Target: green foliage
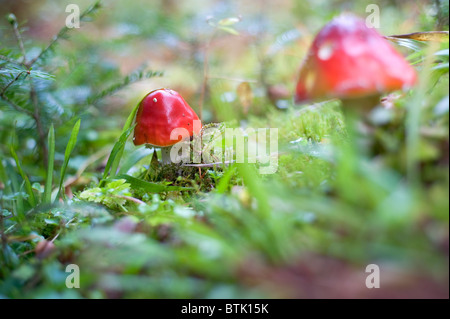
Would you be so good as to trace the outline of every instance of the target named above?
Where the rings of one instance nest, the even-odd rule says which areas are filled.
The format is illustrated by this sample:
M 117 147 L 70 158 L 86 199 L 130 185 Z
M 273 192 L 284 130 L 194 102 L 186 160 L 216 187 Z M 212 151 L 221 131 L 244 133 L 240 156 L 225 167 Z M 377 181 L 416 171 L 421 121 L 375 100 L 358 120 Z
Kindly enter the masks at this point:
M 48 154 L 46 140 L 50 126 L 53 123 L 57 133 L 67 130 L 67 125 L 72 126 L 73 115 L 83 118 L 84 125 L 88 128 L 98 125 L 95 113 L 104 112 L 103 100 L 116 93 L 127 86 L 146 79 L 161 76 L 162 72 L 149 70 L 144 67 L 124 77 L 119 74 L 118 68 L 104 63 L 97 63 L 102 53 L 94 50 L 91 43 L 73 43 L 79 47 L 91 46 L 82 59 L 84 63 L 76 63 L 72 50 L 58 44 L 77 32 L 65 26 L 53 38 L 49 44 L 38 52 L 31 46 L 27 52 L 29 42 L 22 39 L 22 31 L 14 15 L 10 15 L 9 19 L 15 39 L 10 47 L 0 47 L 0 122 L 2 129 L 0 133 L 0 139 L 4 141 L 8 132 L 12 129 L 15 122 L 20 138 L 17 147 L 26 149 L 26 141 L 33 141 L 39 149 L 37 160 L 44 162 L 46 169 Z M 80 18 L 81 23 L 89 21 L 96 15 L 101 7 L 100 2 L 96 2 L 81 13 Z M 45 172 L 38 166 L 33 174 L 44 176 Z M 58 138 L 55 142 L 56 150 L 64 146 Z M 3 148 L 3 142 L 0 150 L 4 155 L 10 151 Z M 68 65 L 60 62 L 65 59 Z M 12 45 L 19 44 L 18 49 Z M 32 147 L 28 152 L 34 152 Z M 56 76 L 59 80 L 55 81 Z
M 80 193 L 78 196 L 80 199 L 97 203 L 100 203 L 110 208 L 116 209 L 125 205 L 126 201 L 126 197 L 131 196 L 130 188 L 130 184 L 126 183 L 126 179 L 120 179 L 109 182 L 104 187 L 100 188 L 101 187 L 91 188 L 86 190 Z
M 65 174 L 70 158 L 72 152 L 75 147 L 79 130 L 80 130 L 81 120 L 78 120 L 74 126 L 65 150 L 64 160 L 63 164 L 61 168 L 60 181 L 59 186 L 58 197 L 60 194 L 64 200 L 64 192 L 62 188 Z
M 122 178 L 132 185 L 133 189 L 145 191 L 143 192 L 148 193 L 159 193 L 171 191 L 179 191 L 192 189 L 193 188 L 186 187 L 168 186 L 158 183 L 153 183 L 147 182 L 141 179 L 135 178 L 135 177 L 124 174 L 122 175 L 115 176 L 118 178 Z
M 54 164 L 55 142 L 55 137 L 54 128 L 52 124 L 51 126 L 48 135 L 48 164 L 46 181 L 45 186 L 44 201 L 42 202 L 47 203 L 47 204 L 51 202 L 51 194 L 52 190 L 53 174 Z
M 108 159 L 108 161 L 105 168 L 103 176 L 103 180 L 105 180 L 109 173 L 112 178 L 113 176 L 114 178 L 117 167 L 123 153 L 124 146 L 126 142 L 127 139 L 133 131 L 135 125 L 132 126 L 123 131 L 118 141 L 115 143 L 113 148 Z M 133 117 L 131 118 L 134 118 L 135 110 L 137 110 L 137 108 L 135 108 L 133 112 L 132 111 Z M 111 166 L 113 166 L 113 169 L 115 168 L 116 169 L 111 171 Z M 129 126 L 131 125 L 126 125 Z
M 24 181 L 25 185 L 25 188 L 28 195 L 28 200 L 30 204 L 32 207 L 36 205 L 36 201 L 34 197 L 34 194 L 32 190 L 31 184 L 27 176 L 24 172 L 21 166 L 20 162 L 16 153 L 14 149 L 13 145 L 10 145 L 10 151 L 15 161 L 19 173 Z

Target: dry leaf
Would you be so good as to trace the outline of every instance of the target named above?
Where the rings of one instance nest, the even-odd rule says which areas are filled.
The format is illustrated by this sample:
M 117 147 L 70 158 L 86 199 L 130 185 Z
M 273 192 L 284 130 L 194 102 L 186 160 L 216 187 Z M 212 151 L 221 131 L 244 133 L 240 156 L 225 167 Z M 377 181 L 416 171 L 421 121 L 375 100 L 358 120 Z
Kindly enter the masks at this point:
M 410 39 L 418 41 L 423 41 L 444 42 L 448 42 L 449 40 L 449 32 L 447 31 L 432 31 L 428 32 L 418 32 L 400 35 L 392 35 L 388 37 L 395 38 Z

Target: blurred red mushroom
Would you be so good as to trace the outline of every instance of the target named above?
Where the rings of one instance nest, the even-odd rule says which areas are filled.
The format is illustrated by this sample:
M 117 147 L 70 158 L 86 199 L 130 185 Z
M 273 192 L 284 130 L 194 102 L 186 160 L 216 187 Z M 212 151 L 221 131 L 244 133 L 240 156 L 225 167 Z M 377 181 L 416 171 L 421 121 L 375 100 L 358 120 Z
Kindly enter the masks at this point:
M 355 103 L 344 103 L 344 105 L 353 104 L 358 107 L 367 108 L 374 101 L 379 102 L 380 94 L 387 92 L 409 88 L 413 86 L 417 79 L 416 72 L 400 54 L 374 29 L 367 27 L 364 20 L 349 14 L 344 14 L 335 18 L 318 33 L 300 70 L 300 74 L 296 89 L 295 99 L 297 103 L 311 100 L 331 98 L 335 97 L 344 100 L 349 100 Z
M 195 125 L 199 119 L 197 115 L 184 99 L 175 91 L 168 89 L 158 89 L 147 94 L 140 103 L 136 116 L 136 124 L 133 141 L 135 145 L 140 145 L 145 144 L 161 148 L 162 158 L 162 162 L 165 164 L 171 163 L 170 154 L 171 147 L 187 136 L 181 136 L 177 134 L 171 138 L 172 131 L 178 129 L 188 133 L 189 137 L 200 133 L 201 125 Z

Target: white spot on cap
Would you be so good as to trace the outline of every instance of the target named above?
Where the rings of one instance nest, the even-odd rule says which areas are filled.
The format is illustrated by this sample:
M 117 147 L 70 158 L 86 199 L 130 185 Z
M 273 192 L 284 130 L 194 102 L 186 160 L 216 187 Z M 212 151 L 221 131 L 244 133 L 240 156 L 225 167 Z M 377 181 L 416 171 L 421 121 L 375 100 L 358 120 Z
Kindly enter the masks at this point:
M 325 43 L 321 45 L 318 51 L 318 57 L 322 60 L 327 60 L 331 58 L 334 52 L 334 44 L 331 42 L 325 42 Z
M 157 99 L 155 98 L 153 98 L 153 102 L 157 103 L 155 102 L 157 102 Z

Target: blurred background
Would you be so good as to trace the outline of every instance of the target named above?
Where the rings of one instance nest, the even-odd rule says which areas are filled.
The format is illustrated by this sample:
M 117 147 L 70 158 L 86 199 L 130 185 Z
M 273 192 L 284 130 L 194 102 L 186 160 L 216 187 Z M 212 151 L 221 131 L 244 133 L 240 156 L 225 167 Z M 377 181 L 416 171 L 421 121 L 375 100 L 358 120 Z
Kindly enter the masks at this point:
M 242 118 L 243 113 L 236 96 L 236 87 L 245 80 L 250 83 L 256 99 L 250 114 L 263 115 L 271 104 L 278 108 L 288 108 L 297 76 L 297 70 L 314 36 L 327 21 L 343 12 L 351 12 L 364 18 L 368 15 L 365 8 L 374 1 L 298 1 L 292 0 L 270 1 L 142 1 L 134 0 L 129 2 L 117 1 L 104 1 L 102 10 L 98 12 L 92 23 L 82 23 L 80 30 L 73 30 L 70 41 L 62 41 L 58 49 L 64 54 L 60 62 L 69 73 L 63 83 L 66 87 L 76 85 L 79 92 L 88 95 L 90 91 L 103 89 L 116 79 L 117 81 L 136 70 L 147 69 L 164 72 L 164 76 L 141 82 L 126 89 L 103 103 L 106 114 L 123 116 L 148 92 L 154 88 L 169 87 L 179 92 L 197 112 L 203 82 L 203 64 L 206 46 L 208 47 L 209 67 L 207 89 L 207 100 L 204 106 L 204 118 L 205 122 L 230 120 L 230 107 Z M 5 18 L 6 13 L 13 12 L 25 30 L 26 47 L 31 50 L 30 55 L 49 42 L 64 24 L 67 16 L 65 9 L 68 4 L 77 4 L 82 11 L 90 5 L 90 1 L 2 1 L 0 15 Z M 381 22 L 379 32 L 384 35 L 443 29 L 446 25 L 447 14 L 438 10 L 439 1 L 386 1 L 376 1 L 380 9 Z M 240 21 L 232 26 L 235 35 L 212 26 L 206 21 L 216 22 L 231 17 L 239 17 Z M 14 43 L 15 39 L 7 27 L 7 21 L 3 17 L 1 34 L 3 45 Z M 229 103 L 224 108 L 223 102 Z

